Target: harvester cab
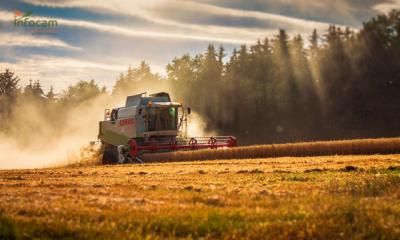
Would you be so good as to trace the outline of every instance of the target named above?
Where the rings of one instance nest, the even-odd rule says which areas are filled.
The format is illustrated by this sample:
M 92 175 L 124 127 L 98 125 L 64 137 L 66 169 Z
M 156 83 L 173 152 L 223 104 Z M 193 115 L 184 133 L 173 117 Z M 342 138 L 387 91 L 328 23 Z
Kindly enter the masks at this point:
M 103 156 L 102 160 L 103 164 L 129 163 L 136 162 L 143 162 L 140 156 L 145 153 L 165 151 L 188 150 L 193 150 L 203 148 L 210 148 L 214 149 L 224 147 L 232 147 L 236 146 L 236 139 L 233 137 L 204 137 L 196 138 L 187 136 L 187 122 L 188 116 L 191 111 L 189 107 L 185 109 L 181 103 L 171 101 L 169 94 L 164 92 L 159 92 L 148 96 L 144 93 L 127 97 L 125 106 L 112 109 L 106 109 L 104 115 L 104 121 L 99 122 L 99 133 L 98 137 L 102 144 Z

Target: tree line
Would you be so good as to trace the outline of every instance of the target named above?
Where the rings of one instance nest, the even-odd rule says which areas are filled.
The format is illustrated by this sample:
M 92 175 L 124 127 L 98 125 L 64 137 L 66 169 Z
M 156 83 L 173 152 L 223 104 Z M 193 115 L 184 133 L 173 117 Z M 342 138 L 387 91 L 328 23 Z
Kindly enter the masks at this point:
M 360 30 L 344 29 L 332 25 L 323 34 L 314 30 L 306 40 L 300 34 L 290 37 L 282 28 L 276 36 L 263 39 L 250 46 L 243 45 L 228 55 L 222 46 L 209 45 L 204 53 L 193 56 L 187 54 L 175 58 L 166 66 L 167 74 L 164 78 L 152 72 L 149 65 L 143 62 L 137 67 L 131 67 L 119 76 L 110 94 L 93 80 L 79 82 L 56 95 L 52 89 L 48 93 L 44 93 L 39 81 L 31 83 L 22 89 L 19 85 L 19 78 L 8 69 L 0 74 L 0 116 L 12 115 L 13 107 L 16 103 L 23 104 L 28 99 L 32 99 L 50 114 L 59 115 L 59 109 L 71 108 L 102 95 L 112 98 L 156 89 L 158 90 L 169 89 L 177 100 L 181 100 L 191 107 L 205 119 L 208 130 L 217 130 L 220 134 L 235 135 L 244 144 L 311 140 L 398 136 L 400 132 L 400 11 L 394 10 L 388 14 L 376 16 L 364 24 Z M 3 124 L 0 131 L 6 131 L 7 126 Z

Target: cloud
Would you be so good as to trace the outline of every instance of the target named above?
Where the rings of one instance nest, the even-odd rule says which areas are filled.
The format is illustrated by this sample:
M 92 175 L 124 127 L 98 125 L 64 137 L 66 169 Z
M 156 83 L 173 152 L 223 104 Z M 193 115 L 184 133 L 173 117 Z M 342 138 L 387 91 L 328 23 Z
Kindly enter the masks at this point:
M 203 27 L 196 28 L 198 32 L 191 32 L 190 34 L 176 30 L 175 32 L 171 32 L 155 30 L 145 30 L 137 28 L 132 28 L 89 21 L 77 20 L 72 20 L 61 18 L 52 18 L 53 20 L 57 20 L 59 27 L 66 26 L 83 28 L 112 34 L 116 34 L 131 37 L 138 37 L 153 38 L 187 40 L 209 42 L 232 43 L 241 44 L 254 42 L 258 38 L 272 33 L 272 31 L 262 30 L 258 31 L 243 29 L 234 29 L 222 27 L 209 27 L 206 29 Z M 0 11 L 0 21 L 10 21 L 13 17 L 13 13 L 8 11 Z M 43 16 L 34 16 L 29 19 L 36 20 L 43 18 Z
M 256 11 L 221 7 L 208 4 L 193 2 L 184 2 L 179 5 L 179 7 L 185 7 L 183 8 L 195 10 L 201 13 L 215 14 L 218 15 L 238 17 L 245 17 L 252 18 L 265 21 L 269 21 L 274 23 L 278 25 L 283 23 L 284 24 L 291 25 L 298 28 L 321 28 L 325 27 L 329 24 L 325 22 L 320 22 L 307 20 L 291 17 L 286 16 L 278 14 L 273 14 L 260 11 Z
M 28 35 L 9 32 L 11 33 L 2 33 L 0 36 L 0 46 L 4 46 L 11 47 L 9 46 L 28 47 L 52 47 L 63 48 L 71 50 L 82 50 L 81 48 L 74 46 L 72 46 L 65 42 L 58 39 L 48 37 L 40 36 Z
M 71 20 L 56 18 L 60 25 L 64 25 L 73 27 L 77 27 L 90 29 L 107 33 L 116 34 L 132 37 L 148 37 L 153 38 L 176 39 L 187 40 L 211 42 L 231 43 L 235 43 L 239 44 L 248 43 L 253 41 L 257 38 L 253 38 L 250 36 L 254 36 L 254 32 L 248 31 L 240 31 L 235 33 L 243 36 L 240 38 L 229 37 L 223 36 L 219 36 L 203 34 L 187 34 L 170 32 L 154 31 L 146 31 L 139 29 L 130 29 L 130 28 L 93 22 L 89 21 Z M 208 34 L 211 30 L 215 33 L 219 31 L 220 35 L 227 29 L 218 28 L 216 29 L 208 29 Z
M 374 5 L 381 3 L 391 1 L 389 0 L 317 0 L 273 0 L 269 1 L 263 0 L 253 0 L 249 1 L 237 0 L 195 0 L 205 3 L 228 8 L 233 8 L 239 10 L 248 10 L 274 13 L 278 15 L 288 16 L 299 19 L 308 20 L 313 20 L 319 22 L 327 22 L 332 24 L 349 26 L 358 28 L 362 26 L 362 22 L 367 20 L 378 13 L 373 8 Z
M 15 63 L 7 62 L 0 62 L 0 69 L 8 68 L 19 76 L 22 80 L 21 84 L 26 85 L 29 79 L 39 79 L 46 90 L 51 86 L 52 84 L 57 92 L 64 89 L 66 85 L 72 84 L 80 80 L 87 80 L 94 79 L 102 85 L 104 85 L 110 89 L 113 85 L 115 80 L 119 73 L 125 71 L 128 66 L 124 64 L 114 64 L 103 62 L 96 62 L 65 57 L 48 56 L 40 55 L 30 55 L 25 58 L 19 58 Z
M 155 0 L 143 2 L 131 1 L 124 0 L 117 3 L 110 1 L 96 1 L 92 0 L 84 1 L 72 0 L 68 1 L 66 0 L 54 2 L 47 0 L 34 0 L 25 2 L 42 6 L 53 7 L 77 7 L 84 8 L 91 11 L 105 12 L 115 14 L 132 16 L 141 18 L 160 26 L 173 27 L 173 30 L 169 32 L 164 32 L 153 29 L 150 31 L 142 31 L 136 30 L 132 32 L 126 30 L 122 32 L 119 26 L 110 26 L 114 29 L 107 28 L 107 25 L 102 28 L 92 25 L 90 27 L 100 30 L 104 30 L 139 36 L 178 38 L 205 41 L 239 43 L 248 43 L 253 42 L 258 38 L 272 35 L 279 28 L 283 28 L 295 31 L 298 33 L 309 33 L 313 28 L 322 29 L 326 29 L 329 23 L 313 21 L 290 17 L 278 14 L 272 14 L 259 11 L 254 11 L 215 6 L 214 5 L 187 1 L 165 0 Z M 215 15 L 240 18 L 244 17 L 263 21 L 275 26 L 268 29 L 248 26 L 245 28 L 234 26 L 227 27 L 218 25 L 218 23 L 212 24 L 203 24 L 183 22 L 178 20 L 173 16 L 187 12 L 195 17 L 192 13 L 203 15 Z M 84 26 L 90 26 L 85 22 Z M 235 38 L 232 36 L 239 36 Z
M 285 16 L 280 14 L 273 14 L 259 11 L 238 9 L 217 6 L 208 4 L 186 1 L 178 4 L 171 4 L 171 2 L 177 3 L 177 1 L 170 1 L 153 7 L 141 13 L 141 17 L 154 21 L 160 24 L 182 28 L 186 28 L 194 31 L 196 30 L 207 29 L 209 34 L 233 33 L 246 35 L 252 37 L 254 42 L 257 38 L 273 35 L 277 29 L 285 29 L 291 33 L 309 34 L 313 29 L 324 30 L 328 28 L 329 23 L 309 20 Z M 253 24 L 248 24 L 244 27 L 234 26 L 220 27 L 228 22 L 249 21 L 253 23 L 260 23 L 261 28 Z M 200 22 L 203 18 L 203 23 Z
M 373 8 L 377 11 L 378 11 L 382 13 L 386 13 L 392 10 L 393 9 L 399 9 L 400 7 L 400 0 L 390 0 L 390 2 L 381 3 L 374 6 Z

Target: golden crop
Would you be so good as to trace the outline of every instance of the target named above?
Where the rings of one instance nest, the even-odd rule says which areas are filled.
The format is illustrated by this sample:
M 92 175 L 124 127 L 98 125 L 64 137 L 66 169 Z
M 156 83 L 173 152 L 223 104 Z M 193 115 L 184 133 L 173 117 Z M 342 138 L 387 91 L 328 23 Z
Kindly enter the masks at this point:
M 400 234 L 400 155 L 293 157 L 161 163 L 136 165 L 69 167 L 26 170 L 0 170 L 0 238 L 36 239 L 162 239 L 191 238 L 221 239 L 397 239 Z
M 260 145 L 232 148 L 228 149 L 212 150 L 183 151 L 166 153 L 148 154 L 142 156 L 143 159 L 148 162 L 186 161 L 193 160 L 231 159 L 261 158 L 291 156 L 298 156 L 302 157 L 307 156 L 347 155 L 389 154 L 400 153 L 400 138 L 384 138 L 380 139 L 369 139 L 351 140 L 329 141 L 307 142 L 282 144 Z

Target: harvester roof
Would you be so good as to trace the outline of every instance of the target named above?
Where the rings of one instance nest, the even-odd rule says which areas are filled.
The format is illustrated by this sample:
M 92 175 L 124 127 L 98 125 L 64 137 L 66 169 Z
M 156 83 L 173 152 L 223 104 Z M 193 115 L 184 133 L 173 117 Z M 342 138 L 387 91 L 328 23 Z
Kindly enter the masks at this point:
M 161 93 L 152 94 L 148 96 L 146 96 L 146 93 L 137 94 L 137 95 L 128 96 L 126 100 L 126 104 L 125 107 L 132 107 L 142 105 L 147 105 L 150 101 L 154 103 L 156 102 L 159 103 L 169 103 L 171 106 L 171 100 L 169 94 L 164 92 L 159 92 Z

